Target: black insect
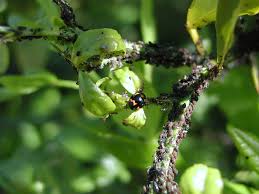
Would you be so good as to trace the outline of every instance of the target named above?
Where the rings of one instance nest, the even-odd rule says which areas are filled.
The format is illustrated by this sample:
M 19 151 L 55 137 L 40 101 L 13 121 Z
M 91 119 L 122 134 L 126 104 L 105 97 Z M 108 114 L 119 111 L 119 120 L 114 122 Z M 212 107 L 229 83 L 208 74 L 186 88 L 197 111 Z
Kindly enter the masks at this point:
M 128 100 L 128 104 L 130 108 L 130 109 L 135 110 L 142 108 L 145 104 L 145 100 L 146 96 L 142 93 L 137 93 L 133 95 L 132 95 L 129 101 Z

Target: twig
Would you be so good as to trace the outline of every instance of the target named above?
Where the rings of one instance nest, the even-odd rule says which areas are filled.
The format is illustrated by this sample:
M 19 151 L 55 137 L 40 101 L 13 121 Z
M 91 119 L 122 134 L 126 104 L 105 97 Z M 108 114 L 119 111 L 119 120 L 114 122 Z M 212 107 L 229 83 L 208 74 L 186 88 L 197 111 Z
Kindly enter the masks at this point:
M 30 28 L 21 26 L 16 28 L 12 28 L 7 26 L 0 26 L 0 42 L 6 43 L 9 42 L 19 41 L 26 40 L 39 39 L 49 37 L 56 37 L 60 35 L 60 33 L 56 31 L 52 30 L 46 30 L 39 28 Z
M 62 28 L 58 29 L 51 29 L 51 30 L 40 28 L 32 28 L 21 26 L 14 28 L 7 26 L 0 26 L 0 42 L 6 43 L 8 42 L 12 42 L 25 40 L 44 39 L 50 39 L 57 38 L 57 40 L 63 40 L 67 42 L 73 42 L 77 36 L 76 32 L 75 32 L 71 29 L 66 29 Z
M 54 3 L 57 4 L 60 9 L 61 13 L 61 18 L 68 27 L 74 28 L 76 27 L 82 30 L 86 30 L 83 27 L 76 22 L 75 15 L 71 6 L 64 0 L 53 0 Z
M 218 76 L 219 72 L 216 66 L 209 61 L 207 61 L 206 67 L 199 65 L 194 68 L 192 74 L 177 82 L 173 87 L 173 99 L 176 99 L 173 103 L 172 109 L 168 117 L 168 120 L 164 126 L 161 134 L 158 141 L 158 147 L 154 157 L 153 164 L 149 169 L 147 173 L 147 180 L 146 184 L 143 189 L 143 193 L 146 194 L 156 193 L 163 194 L 179 194 L 180 192 L 178 185 L 174 180 L 175 176 L 177 175 L 176 164 L 176 159 L 178 154 L 179 146 L 182 141 L 186 135 L 190 126 L 190 118 L 193 111 L 198 98 L 201 93 L 208 85 L 209 81 L 213 79 Z

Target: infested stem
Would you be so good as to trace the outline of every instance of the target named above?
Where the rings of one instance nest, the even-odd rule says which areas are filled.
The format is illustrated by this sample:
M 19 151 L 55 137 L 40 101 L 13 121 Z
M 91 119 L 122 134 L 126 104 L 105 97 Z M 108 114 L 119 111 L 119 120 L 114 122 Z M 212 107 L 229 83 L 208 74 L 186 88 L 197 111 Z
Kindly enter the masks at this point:
M 53 1 L 60 9 L 61 16 L 60 14 L 60 16 L 61 18 L 67 26 L 73 28 L 77 28 L 81 30 L 86 30 L 76 22 L 76 20 L 75 15 L 71 6 L 64 0 L 53 0 Z
M 173 86 L 173 97 L 174 101 L 172 105 L 172 108 L 168 116 L 168 120 L 164 126 L 159 138 L 158 143 L 158 147 L 156 152 L 154 156 L 153 165 L 149 169 L 147 173 L 147 181 L 143 189 L 143 194 L 151 194 L 155 193 L 164 194 L 177 194 L 181 193 L 179 189 L 178 185 L 174 180 L 177 173 L 176 164 L 176 160 L 178 155 L 179 147 L 181 142 L 185 137 L 187 133 L 190 126 L 190 121 L 193 110 L 198 98 L 201 93 L 208 85 L 209 81 L 214 79 L 219 75 L 219 71 L 217 68 L 217 66 L 209 61 L 207 63 L 202 65 L 196 66 L 191 74 L 180 80 Z
M 47 30 L 39 28 L 31 28 L 23 27 L 21 26 L 16 28 L 12 28 L 7 26 L 0 26 L 0 42 L 6 43 L 9 42 L 19 41 L 26 40 L 38 39 L 52 37 L 56 37 L 60 36 L 60 32 L 52 29 L 51 30 Z

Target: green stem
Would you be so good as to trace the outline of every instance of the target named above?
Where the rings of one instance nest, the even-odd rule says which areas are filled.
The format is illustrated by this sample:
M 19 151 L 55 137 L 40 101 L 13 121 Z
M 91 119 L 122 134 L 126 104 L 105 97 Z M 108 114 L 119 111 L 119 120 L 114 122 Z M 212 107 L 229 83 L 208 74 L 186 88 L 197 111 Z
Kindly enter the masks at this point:
M 56 82 L 52 84 L 55 85 L 53 86 L 66 88 L 78 90 L 79 88 L 79 87 L 76 83 L 75 81 L 65 80 L 59 80 Z
M 60 32 L 59 31 L 54 29 L 48 30 L 43 29 L 39 28 L 34 28 L 20 27 L 14 28 L 6 26 L 0 26 L 0 42 L 5 42 L 3 43 L 10 42 L 25 40 L 29 40 L 43 38 L 56 37 L 60 36 Z

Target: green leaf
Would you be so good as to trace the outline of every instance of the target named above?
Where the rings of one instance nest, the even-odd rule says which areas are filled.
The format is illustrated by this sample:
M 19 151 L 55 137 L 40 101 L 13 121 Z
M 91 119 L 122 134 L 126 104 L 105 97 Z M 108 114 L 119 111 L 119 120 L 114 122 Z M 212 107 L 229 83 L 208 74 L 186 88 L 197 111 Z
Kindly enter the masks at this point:
M 207 167 L 206 165 L 200 164 L 196 164 L 191 167 L 187 169 L 181 177 L 180 182 L 180 186 L 183 194 L 220 194 L 222 193 L 223 185 L 223 181 L 220 173 L 218 169 Z
M 240 15 L 254 15 L 259 13 L 259 4 L 258 0 L 241 0 L 240 5 Z
M 95 84 L 93 82 L 90 78 L 90 77 L 87 73 L 80 71 L 79 72 L 79 79 L 78 77 L 79 83 L 79 92 L 81 100 L 84 106 L 88 111 L 97 116 L 106 116 L 115 111 L 116 107 L 110 97 Z
M 227 194 L 253 194 L 250 189 L 246 186 L 242 184 L 235 183 L 228 180 L 224 179 L 224 192 L 222 193 Z
M 137 75 L 132 71 L 129 70 L 129 67 L 124 67 L 122 68 L 114 71 L 115 78 L 116 77 L 118 79 L 121 84 L 126 90 L 132 94 L 134 94 L 139 90 L 140 90 L 142 85 L 141 81 Z
M 80 65 L 84 65 L 81 63 L 87 63 L 85 64 L 94 66 L 98 67 L 101 63 L 101 60 L 105 58 L 124 54 L 126 50 L 124 42 L 120 35 L 116 30 L 105 28 L 101 29 L 97 29 L 85 31 L 80 33 L 73 47 L 72 53 L 71 55 L 71 59 L 73 63 L 76 67 L 80 67 Z
M 219 0 L 217 10 L 216 20 L 217 42 L 217 60 L 220 65 L 223 65 L 224 59 L 233 42 L 234 30 L 236 22 L 239 16 L 247 14 L 252 15 L 257 14 L 259 11 L 259 2 L 256 0 L 229 0 L 227 1 L 223 0 Z
M 197 28 L 202 27 L 208 24 L 213 21 L 215 21 L 216 15 L 217 6 L 218 0 L 209 1 L 207 0 L 193 0 L 191 5 L 189 9 L 188 8 L 187 21 L 187 27 L 190 28 Z
M 0 74 L 6 73 L 4 72 L 8 69 L 9 63 L 9 51 L 8 47 L 4 44 L 1 44 L 0 42 Z
M 216 20 L 217 42 L 217 54 L 218 62 L 222 65 L 224 61 L 225 56 L 230 48 L 232 43 L 233 37 L 233 32 L 237 18 L 242 15 L 256 15 L 259 11 L 259 4 L 258 0 L 227 0 L 229 1 L 221 0 L 208 1 L 206 0 L 193 0 L 193 1 L 188 11 L 186 24 L 191 36 L 196 44 L 198 44 L 199 36 L 196 29 L 204 26 Z
M 141 108 L 135 111 L 125 119 L 123 120 L 123 124 L 126 125 L 128 125 L 134 127 L 138 129 L 142 128 L 145 125 L 146 121 L 146 116 L 144 111 L 143 108 Z
M 216 16 L 217 8 L 219 0 L 208 1 L 206 0 L 193 0 L 191 5 L 188 10 L 187 19 L 187 27 L 192 29 L 200 28 L 214 21 L 216 21 Z M 258 13 L 259 11 L 259 4 L 258 0 L 240 0 L 240 5 L 239 16 L 248 14 L 249 15 L 254 15 Z M 226 9 L 228 9 L 227 6 Z
M 239 8 L 240 0 L 229 0 L 227 1 L 223 0 L 219 0 L 217 9 L 216 22 L 217 43 L 217 62 L 222 66 L 226 55 L 232 44 L 234 36 L 233 32 L 235 27 L 236 22 L 238 18 L 240 9 Z
M 231 138 L 234 142 L 239 152 L 246 158 L 247 162 L 251 169 L 255 170 L 258 174 L 259 170 L 259 138 L 249 133 L 238 129 L 233 127 L 234 126 L 228 126 L 227 130 Z

